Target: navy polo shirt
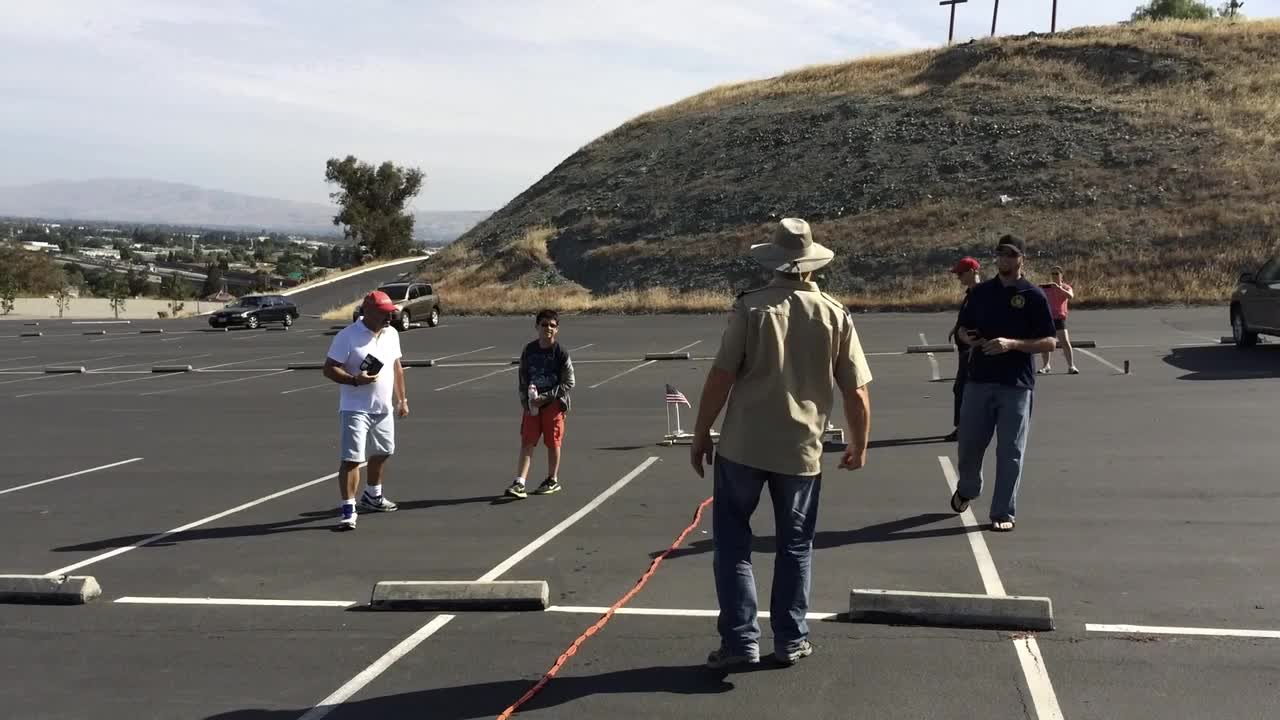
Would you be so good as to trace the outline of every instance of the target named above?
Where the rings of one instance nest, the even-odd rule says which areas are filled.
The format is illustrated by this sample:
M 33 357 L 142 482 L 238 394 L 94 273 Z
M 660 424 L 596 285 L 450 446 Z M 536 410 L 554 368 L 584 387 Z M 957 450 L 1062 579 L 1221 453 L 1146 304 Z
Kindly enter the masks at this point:
M 1030 340 L 1056 336 L 1056 332 L 1046 295 L 1039 287 L 1021 278 L 1013 285 L 1005 286 L 998 276 L 974 286 L 959 316 L 959 325 L 977 332 L 983 340 L 1002 337 L 1011 339 Z M 1034 363 L 1032 354 L 1019 351 L 1011 351 L 996 355 L 988 355 L 975 346 L 970 357 L 968 381 L 977 383 L 986 382 L 1032 389 L 1035 383 Z

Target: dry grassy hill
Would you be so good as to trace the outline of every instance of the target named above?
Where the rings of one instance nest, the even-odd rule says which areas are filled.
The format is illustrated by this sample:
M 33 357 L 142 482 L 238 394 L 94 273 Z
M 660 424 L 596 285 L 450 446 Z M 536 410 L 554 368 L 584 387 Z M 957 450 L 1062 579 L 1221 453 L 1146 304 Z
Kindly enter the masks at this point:
M 1170 302 L 1220 302 L 1239 273 L 1280 238 L 1280 21 L 1137 24 L 983 41 L 927 52 L 806 68 L 767 80 L 719 87 L 641 116 L 590 143 L 425 265 L 424 274 L 437 283 L 453 311 L 523 312 L 543 303 L 571 311 L 723 310 L 733 291 L 758 283 L 760 276 L 743 254 L 749 243 L 764 241 L 776 218 L 799 215 L 814 224 L 816 239 L 838 252 L 821 281 L 855 307 L 919 309 L 954 306 L 958 292 L 946 270 L 962 253 L 988 260 L 993 239 L 1008 230 L 1029 238 L 1032 275 L 1055 263 L 1065 266 L 1083 305 Z

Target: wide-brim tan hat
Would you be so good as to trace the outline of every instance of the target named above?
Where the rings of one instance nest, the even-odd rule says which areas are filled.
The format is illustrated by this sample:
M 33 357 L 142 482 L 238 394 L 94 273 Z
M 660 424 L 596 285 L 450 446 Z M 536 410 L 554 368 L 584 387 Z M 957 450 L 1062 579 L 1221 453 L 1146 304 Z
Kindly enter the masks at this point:
M 834 257 L 833 251 L 813 241 L 811 228 L 805 220 L 797 218 L 783 218 L 776 229 L 772 242 L 752 245 L 750 251 L 752 258 L 765 267 L 771 270 L 789 273 L 802 273 L 816 270 L 828 264 Z

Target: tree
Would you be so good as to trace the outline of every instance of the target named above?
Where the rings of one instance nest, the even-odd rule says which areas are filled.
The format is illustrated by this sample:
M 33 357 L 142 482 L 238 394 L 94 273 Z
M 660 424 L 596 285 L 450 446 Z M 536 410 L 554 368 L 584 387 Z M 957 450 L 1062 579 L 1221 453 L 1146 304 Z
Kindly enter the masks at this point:
M 223 286 L 224 278 L 222 269 L 218 266 L 212 263 L 208 263 L 205 268 L 206 272 L 206 278 L 204 283 L 200 292 L 200 297 L 208 297 L 221 291 Z
M 148 294 L 152 288 L 146 274 L 136 271 L 131 270 L 128 274 L 126 279 L 129 294 L 133 297 L 138 297 Z
M 1136 8 L 1132 15 L 1132 21 L 1181 19 L 1200 20 L 1211 19 L 1216 16 L 1214 9 L 1200 0 L 1149 0 L 1147 4 Z
M 8 315 L 14 310 L 18 288 L 16 279 L 8 268 L 0 268 L 0 309 L 4 315 Z
M 57 289 L 54 293 L 54 297 L 59 311 L 59 318 L 62 318 L 65 312 L 69 307 L 71 300 L 71 290 L 70 286 L 64 284 Z
M 169 300 L 171 311 L 170 316 L 176 318 L 185 305 L 179 302 L 188 296 L 189 292 L 184 280 L 175 273 L 164 277 L 161 284 L 160 293 L 163 298 Z
M 1218 11 L 1219 16 L 1234 19 L 1239 19 L 1245 17 L 1238 11 L 1245 4 L 1239 0 L 1229 0 L 1222 4 Z
M 115 318 L 118 319 L 120 311 L 124 309 L 128 295 L 128 286 L 126 281 L 118 275 L 113 275 L 108 290 L 109 305 L 113 311 Z
M 331 259 L 330 251 L 328 246 L 322 245 L 315 249 L 313 256 L 313 264 L 320 267 L 330 267 Z
M 365 245 L 375 257 L 386 258 L 406 256 L 412 246 L 414 219 L 412 214 L 405 212 L 406 205 L 420 190 L 425 175 L 420 169 L 399 167 L 388 161 L 376 168 L 349 155 L 343 161 L 332 157 L 326 164 L 326 181 L 338 184 L 341 190 L 330 194 L 342 210 L 333 218 L 334 225 L 344 225 L 344 236 L 356 243 Z

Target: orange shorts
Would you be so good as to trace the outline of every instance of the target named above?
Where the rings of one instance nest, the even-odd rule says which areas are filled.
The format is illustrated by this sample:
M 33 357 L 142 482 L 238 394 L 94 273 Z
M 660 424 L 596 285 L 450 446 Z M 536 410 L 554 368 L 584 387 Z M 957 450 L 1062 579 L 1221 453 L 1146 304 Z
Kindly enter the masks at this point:
M 522 444 L 526 447 L 536 445 L 541 436 L 546 447 L 560 448 L 565 428 L 565 415 L 558 401 L 554 401 L 543 407 L 537 416 L 522 414 L 521 433 Z

